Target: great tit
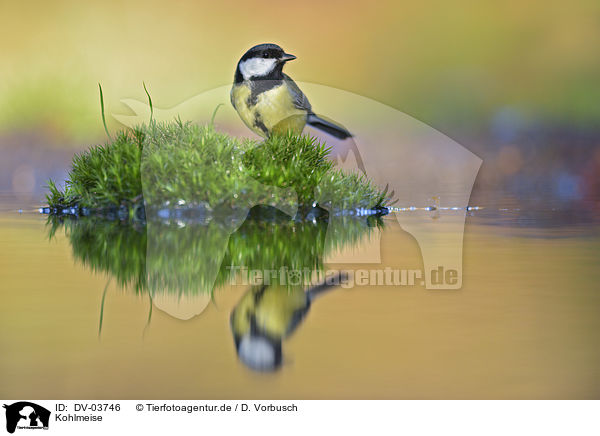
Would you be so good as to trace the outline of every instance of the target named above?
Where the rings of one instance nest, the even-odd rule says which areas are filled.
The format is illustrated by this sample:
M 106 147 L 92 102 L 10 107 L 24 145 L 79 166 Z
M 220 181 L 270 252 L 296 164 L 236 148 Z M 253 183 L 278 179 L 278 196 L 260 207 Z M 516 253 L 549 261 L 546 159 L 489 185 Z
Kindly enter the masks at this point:
M 260 44 L 249 49 L 238 62 L 230 95 L 232 105 L 236 110 L 244 123 L 253 131 L 259 135 L 266 138 L 273 132 L 285 132 L 290 130 L 296 133 L 301 133 L 306 123 L 339 139 L 345 139 L 352 136 L 346 129 L 315 114 L 308 99 L 293 80 L 287 75 L 282 70 L 286 62 L 296 59 L 294 55 L 285 53 L 283 49 L 275 44 Z
M 232 312 L 230 322 L 235 344 L 237 355 L 244 364 L 253 370 L 269 372 L 277 370 L 282 364 L 282 341 L 292 334 L 305 318 L 313 302 L 317 297 L 334 288 L 348 277 L 345 273 L 339 273 L 331 283 L 324 282 L 306 291 L 301 287 L 289 288 L 275 284 L 255 286 L 247 291 Z

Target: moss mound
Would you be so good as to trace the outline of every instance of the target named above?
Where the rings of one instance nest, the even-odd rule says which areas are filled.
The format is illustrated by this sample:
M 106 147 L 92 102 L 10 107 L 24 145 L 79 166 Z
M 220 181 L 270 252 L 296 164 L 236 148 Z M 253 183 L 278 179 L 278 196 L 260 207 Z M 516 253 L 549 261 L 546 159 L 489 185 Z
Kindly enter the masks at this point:
M 250 140 L 242 140 L 217 132 L 212 125 L 200 126 L 182 122 L 152 123 L 119 132 L 113 140 L 105 145 L 95 146 L 73 158 L 72 168 L 63 190 L 49 180 L 49 212 L 55 214 L 87 215 L 91 214 L 122 218 L 141 218 L 166 210 L 178 209 L 199 210 L 214 214 L 218 212 L 262 204 L 292 209 L 297 205 L 302 212 L 317 205 L 332 210 L 365 209 L 383 212 L 388 201 L 385 190 L 380 190 L 362 175 L 336 170 L 327 158 L 330 149 L 310 136 L 289 134 L 275 135 L 261 143 Z

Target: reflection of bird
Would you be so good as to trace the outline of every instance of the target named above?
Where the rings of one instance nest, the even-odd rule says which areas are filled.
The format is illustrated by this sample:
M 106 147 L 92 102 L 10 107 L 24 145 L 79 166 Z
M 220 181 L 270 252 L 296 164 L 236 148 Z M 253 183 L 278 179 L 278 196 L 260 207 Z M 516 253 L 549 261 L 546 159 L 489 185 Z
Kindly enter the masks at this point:
M 248 50 L 238 62 L 231 92 L 231 102 L 245 124 L 253 131 L 263 137 L 269 136 L 273 131 L 282 132 L 289 130 L 300 133 L 307 123 L 312 126 L 340 139 L 344 139 L 352 136 L 346 129 L 314 114 L 307 98 L 292 79 L 281 71 L 285 63 L 297 57 L 285 53 L 282 48 L 274 44 L 260 44 Z
M 259 371 L 274 371 L 282 365 L 282 341 L 293 333 L 307 314 L 314 299 L 323 293 L 336 287 L 325 282 L 305 291 L 300 287 L 289 289 L 285 287 L 273 285 L 254 286 L 243 296 L 234 309 L 231 315 L 231 326 L 237 353 L 241 361 L 251 369 Z M 333 283 L 339 283 L 347 277 L 341 273 Z

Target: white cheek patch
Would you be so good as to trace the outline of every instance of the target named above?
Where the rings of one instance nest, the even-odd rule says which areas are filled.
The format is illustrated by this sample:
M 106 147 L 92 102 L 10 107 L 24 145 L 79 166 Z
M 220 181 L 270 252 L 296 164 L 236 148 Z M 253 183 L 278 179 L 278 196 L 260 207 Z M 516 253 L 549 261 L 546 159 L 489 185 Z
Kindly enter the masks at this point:
M 268 75 L 275 67 L 276 63 L 276 59 L 268 58 L 252 58 L 247 60 L 240 63 L 239 66 L 240 71 L 244 79 L 247 80 L 253 77 L 259 77 Z

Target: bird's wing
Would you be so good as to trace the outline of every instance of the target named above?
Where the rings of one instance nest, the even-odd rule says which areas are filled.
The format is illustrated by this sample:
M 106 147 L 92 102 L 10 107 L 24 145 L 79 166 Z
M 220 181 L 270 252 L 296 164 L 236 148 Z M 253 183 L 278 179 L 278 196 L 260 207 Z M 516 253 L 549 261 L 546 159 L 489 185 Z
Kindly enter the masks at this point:
M 287 75 L 283 74 L 285 81 L 292 96 L 293 101 L 296 108 L 312 113 L 311 105 L 308 99 L 304 93 L 300 89 L 296 83 Z
M 237 110 L 235 103 L 234 96 L 234 91 L 235 85 L 231 88 L 230 93 L 230 101 L 233 107 Z

